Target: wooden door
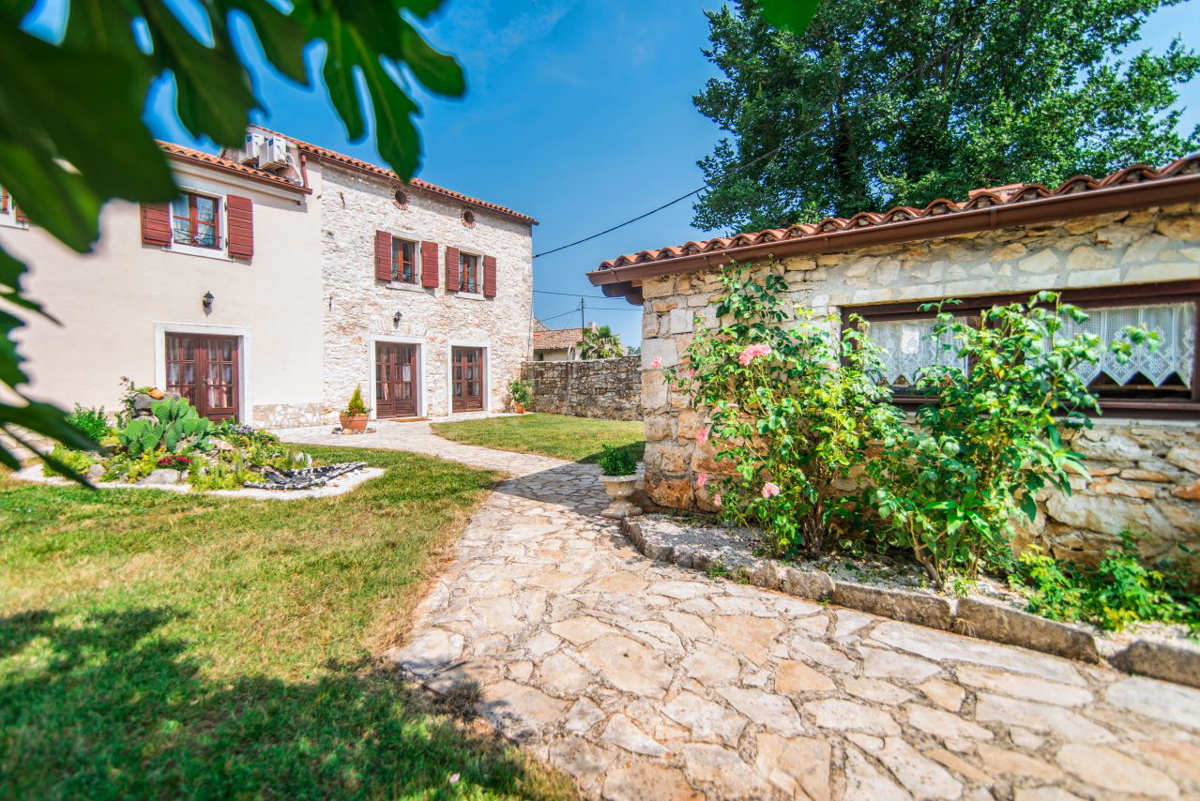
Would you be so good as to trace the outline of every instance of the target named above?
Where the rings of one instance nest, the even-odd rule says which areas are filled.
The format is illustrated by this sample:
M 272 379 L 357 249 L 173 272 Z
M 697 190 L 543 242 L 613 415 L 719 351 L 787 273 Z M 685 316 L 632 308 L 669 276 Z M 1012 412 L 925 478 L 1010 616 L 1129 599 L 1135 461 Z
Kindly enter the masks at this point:
M 483 349 L 479 348 L 453 347 L 451 354 L 451 374 L 452 412 L 482 411 L 484 407 L 483 396 L 485 381 L 485 366 Z
M 375 405 L 377 418 L 418 417 L 418 383 L 417 345 L 409 344 L 378 342 L 376 348 Z
M 177 392 L 195 406 L 199 414 L 215 421 L 237 418 L 240 393 L 240 337 L 185 334 L 166 334 L 166 391 Z

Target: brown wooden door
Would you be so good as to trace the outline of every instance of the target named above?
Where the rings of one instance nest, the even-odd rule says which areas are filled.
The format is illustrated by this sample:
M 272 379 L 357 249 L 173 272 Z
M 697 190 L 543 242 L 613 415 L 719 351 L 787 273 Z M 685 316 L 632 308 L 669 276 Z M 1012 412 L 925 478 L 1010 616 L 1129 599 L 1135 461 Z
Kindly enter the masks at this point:
M 213 336 L 186 334 L 166 334 L 166 391 L 177 392 L 195 406 L 199 414 L 215 421 L 236 418 L 240 387 L 240 338 L 228 336 Z
M 418 416 L 417 345 L 379 342 L 376 347 L 375 405 L 377 418 L 413 417 Z
M 479 411 L 484 409 L 483 396 L 485 381 L 485 368 L 483 348 L 452 347 L 451 356 L 452 412 Z

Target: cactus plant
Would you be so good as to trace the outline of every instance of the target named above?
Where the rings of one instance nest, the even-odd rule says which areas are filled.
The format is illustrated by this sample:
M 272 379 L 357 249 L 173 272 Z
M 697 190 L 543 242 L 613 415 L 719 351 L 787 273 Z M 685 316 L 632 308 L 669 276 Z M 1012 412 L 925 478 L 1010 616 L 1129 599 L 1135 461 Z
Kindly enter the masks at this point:
M 181 449 L 209 450 L 212 446 L 209 436 L 213 426 L 209 420 L 200 416 L 187 400 L 180 398 L 157 401 L 150 407 L 155 419 L 140 419 L 132 421 L 118 435 L 119 444 L 133 457 L 160 449 L 173 453 Z

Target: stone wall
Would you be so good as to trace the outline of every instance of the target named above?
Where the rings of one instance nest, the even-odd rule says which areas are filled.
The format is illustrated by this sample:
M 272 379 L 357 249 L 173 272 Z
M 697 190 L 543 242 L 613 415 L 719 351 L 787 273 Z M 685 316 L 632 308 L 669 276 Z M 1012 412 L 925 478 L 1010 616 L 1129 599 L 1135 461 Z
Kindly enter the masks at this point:
M 526 362 L 523 367 L 523 377 L 533 385 L 532 411 L 614 420 L 642 420 L 641 388 L 641 358 L 635 355 L 616 358 L 593 360 Z
M 1053 289 L 1112 286 L 1200 279 L 1200 204 L 1095 216 L 1062 222 L 783 260 L 781 266 L 796 304 L 835 315 L 845 307 L 903 301 L 921 301 Z M 1045 493 L 1037 522 L 1020 530 L 1021 542 L 1040 541 L 1060 556 L 1089 560 L 1118 540 L 1122 528 L 1153 535 L 1159 542 L 1144 546 L 1148 556 L 1168 551 L 1178 542 L 1200 550 L 1200 423 L 1140 421 L 1118 418 L 1114 412 L 1078 438 L 1078 449 L 1086 455 L 1095 474 L 1069 498 Z M 720 288 L 715 270 L 649 279 L 643 283 L 643 400 L 647 440 L 646 487 L 655 502 L 668 507 L 711 509 L 706 494 L 695 490 L 696 472 L 720 473 L 728 464 L 716 465 L 710 446 L 698 447 L 695 435 L 705 422 L 684 396 L 666 386 L 661 369 L 651 369 L 656 358 L 664 369 L 678 363 L 691 341 L 696 324 L 712 329 L 719 325 L 712 302 Z M 755 269 L 760 278 L 771 267 L 764 263 Z
M 486 348 L 487 410 L 501 410 L 508 406 L 508 383 L 520 374 L 521 364 L 531 354 L 532 292 L 532 244 L 530 224 L 474 206 L 475 224 L 470 228 L 462 221 L 463 204 L 411 188 L 405 209 L 394 204 L 394 186 L 387 181 L 325 164 L 321 168 L 322 264 L 325 292 L 325 414 L 332 420 L 358 384 L 373 408 L 373 352 L 377 341 L 401 341 L 419 344 L 420 404 L 424 416 L 443 416 L 450 413 L 448 353 L 454 344 Z M 410 241 L 438 243 L 438 288 L 376 281 L 374 273 L 374 240 L 377 229 Z M 497 257 L 497 295 L 493 298 L 446 291 L 445 283 L 445 247 Z M 398 325 L 393 319 L 398 310 L 402 316 Z

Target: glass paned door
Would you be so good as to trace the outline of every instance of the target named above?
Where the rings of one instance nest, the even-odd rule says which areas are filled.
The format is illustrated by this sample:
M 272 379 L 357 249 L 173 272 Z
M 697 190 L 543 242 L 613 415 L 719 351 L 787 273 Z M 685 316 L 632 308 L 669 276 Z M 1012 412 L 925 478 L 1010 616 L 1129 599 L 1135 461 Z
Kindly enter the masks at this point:
M 378 418 L 418 417 L 417 364 L 418 345 L 410 344 L 378 342 L 376 346 L 376 367 L 375 386 L 376 414 Z
M 166 334 L 166 391 L 177 392 L 195 406 L 199 414 L 215 421 L 236 418 L 240 392 L 239 361 L 240 337 L 182 334 Z
M 485 384 L 483 348 L 452 347 L 451 356 L 451 376 L 452 412 L 483 411 L 483 388 Z

